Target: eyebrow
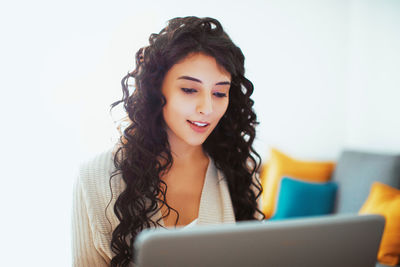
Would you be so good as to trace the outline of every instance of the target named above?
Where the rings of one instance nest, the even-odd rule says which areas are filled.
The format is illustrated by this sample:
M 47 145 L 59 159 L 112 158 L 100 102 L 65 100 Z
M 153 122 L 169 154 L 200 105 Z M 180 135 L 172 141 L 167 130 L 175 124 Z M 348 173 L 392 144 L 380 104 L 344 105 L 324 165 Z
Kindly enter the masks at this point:
M 204 83 L 200 80 L 196 78 L 188 76 L 181 76 L 177 78 L 178 80 L 181 79 L 188 80 L 196 82 L 203 84 Z M 221 81 L 223 82 L 219 82 L 214 85 L 230 85 L 230 82 L 228 81 Z

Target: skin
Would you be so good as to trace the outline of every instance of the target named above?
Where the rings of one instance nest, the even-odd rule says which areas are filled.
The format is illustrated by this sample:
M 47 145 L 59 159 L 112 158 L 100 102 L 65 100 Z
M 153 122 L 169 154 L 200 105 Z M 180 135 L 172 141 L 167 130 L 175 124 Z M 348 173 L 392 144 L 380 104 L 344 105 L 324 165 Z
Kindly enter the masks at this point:
M 167 72 L 162 85 L 162 92 L 166 99 L 166 104 L 163 109 L 163 114 L 167 127 L 168 138 L 174 162 L 168 173 L 161 177 L 167 184 L 167 203 L 179 212 L 180 216 L 177 226 L 186 225 L 198 217 L 198 213 L 202 189 L 209 160 L 201 146 L 214 129 L 226 111 L 229 103 L 229 91 L 231 79 L 230 73 L 220 66 L 213 57 L 200 53 L 189 54 L 189 55 L 175 65 Z M 207 127 L 200 132 L 193 129 L 188 121 L 208 123 Z M 165 226 L 175 226 L 176 214 L 172 211 L 169 216 L 163 220 Z M 161 212 L 165 214 L 166 208 Z

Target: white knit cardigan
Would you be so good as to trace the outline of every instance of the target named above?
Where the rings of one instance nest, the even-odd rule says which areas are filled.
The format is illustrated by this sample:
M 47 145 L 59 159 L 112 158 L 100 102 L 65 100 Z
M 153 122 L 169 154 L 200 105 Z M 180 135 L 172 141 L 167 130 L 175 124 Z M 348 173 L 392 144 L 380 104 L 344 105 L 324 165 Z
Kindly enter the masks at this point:
M 110 262 L 113 256 L 110 246 L 112 233 L 119 223 L 113 211 L 115 201 L 121 192 L 125 189 L 125 185 L 120 175 L 110 180 L 111 173 L 115 170 L 113 159 L 112 149 L 81 165 L 80 170 L 74 185 L 72 228 L 72 242 L 73 266 L 78 267 L 101 267 L 110 266 Z M 235 218 L 227 184 L 221 172 L 216 168 L 212 159 L 210 158 L 202 191 L 198 216 L 198 220 L 196 225 L 201 225 L 225 223 L 235 223 Z M 156 220 L 161 217 L 160 211 L 153 215 L 152 219 Z M 164 225 L 162 219 L 160 224 Z

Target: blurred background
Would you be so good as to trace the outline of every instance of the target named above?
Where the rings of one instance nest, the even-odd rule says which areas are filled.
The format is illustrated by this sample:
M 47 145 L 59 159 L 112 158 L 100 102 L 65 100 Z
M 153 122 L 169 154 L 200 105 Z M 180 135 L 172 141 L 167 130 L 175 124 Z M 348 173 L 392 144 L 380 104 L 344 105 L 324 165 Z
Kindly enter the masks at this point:
M 268 149 L 272 146 L 299 158 L 314 160 L 335 160 L 345 147 L 379 152 L 400 153 L 400 1 L 396 0 L 303 0 L 196 1 L 160 0 L 147 1 L 66 1 L 24 1 L 0 2 L 1 137 L 1 164 L 2 168 L 0 199 L 2 213 L 0 225 L 0 248 L 3 266 L 70 266 L 70 212 L 72 183 L 80 162 L 112 146 L 118 136 L 115 126 L 109 112 L 110 104 L 122 97 L 120 79 L 134 67 L 134 55 L 139 48 L 148 44 L 148 38 L 151 33 L 160 31 L 172 17 L 191 15 L 214 17 L 220 21 L 229 35 L 245 54 L 247 76 L 254 84 L 255 107 L 260 123 L 255 147 L 264 160 L 268 159 Z

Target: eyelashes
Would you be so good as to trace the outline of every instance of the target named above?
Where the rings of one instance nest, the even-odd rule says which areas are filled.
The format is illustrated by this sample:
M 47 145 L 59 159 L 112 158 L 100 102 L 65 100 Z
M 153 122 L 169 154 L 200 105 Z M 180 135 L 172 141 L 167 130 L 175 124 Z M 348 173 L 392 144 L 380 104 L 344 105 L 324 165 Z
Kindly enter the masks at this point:
M 192 88 L 181 88 L 182 91 L 187 94 L 193 94 L 197 92 L 197 90 Z M 213 95 L 219 98 L 223 98 L 228 96 L 227 95 L 226 93 L 216 92 L 214 93 L 213 94 Z
M 220 98 L 226 97 L 227 95 L 225 93 L 215 92 L 214 95 Z
M 181 89 L 184 93 L 191 94 L 197 92 L 197 90 L 190 88 L 181 88 Z

